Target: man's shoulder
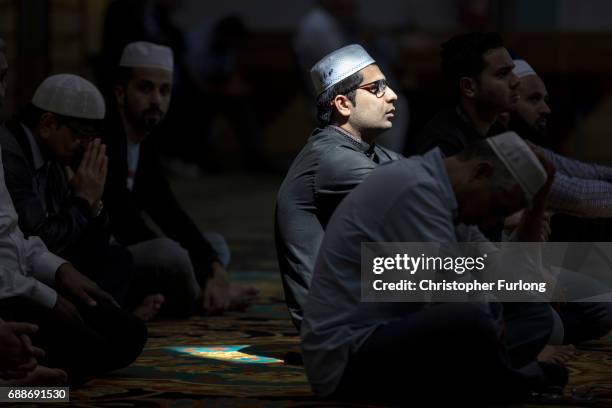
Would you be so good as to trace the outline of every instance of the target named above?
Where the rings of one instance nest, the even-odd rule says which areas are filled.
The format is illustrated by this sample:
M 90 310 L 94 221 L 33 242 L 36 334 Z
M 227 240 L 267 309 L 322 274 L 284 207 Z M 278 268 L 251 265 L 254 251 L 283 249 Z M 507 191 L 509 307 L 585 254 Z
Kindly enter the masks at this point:
M 369 160 L 356 144 L 352 142 L 338 132 L 327 128 L 315 130 L 308 139 L 306 144 L 298 154 L 292 165 L 292 168 L 312 167 L 314 171 L 321 166 L 327 164 L 334 164 L 338 167 L 342 167 L 347 164 L 350 165 L 356 161 Z
M 413 144 L 413 154 L 423 154 L 435 147 L 440 147 L 446 156 L 455 154 L 459 151 L 461 151 L 467 137 L 465 133 L 466 126 L 458 112 L 456 106 L 439 111 L 418 133 Z
M 435 133 L 460 132 L 461 119 L 458 113 L 456 107 L 447 107 L 437 112 L 427 123 L 421 130 L 420 134 Z
M 395 151 L 382 146 L 378 144 L 377 143 L 376 148 L 379 152 L 376 153 L 380 154 L 381 151 L 382 153 L 388 156 L 388 158 L 392 161 L 399 160 L 406 157 L 404 155 Z
M 327 151 L 328 148 L 333 147 L 346 147 L 354 150 L 358 150 L 356 143 L 358 142 L 353 142 L 338 131 L 330 127 L 323 128 L 318 128 L 313 131 L 308 140 L 306 147 L 310 146 L 311 149 L 316 150 L 323 150 Z
M 413 156 L 385 163 L 379 166 L 375 172 L 380 173 L 380 177 L 391 179 L 398 179 L 398 183 L 403 186 L 432 185 L 439 184 L 432 168 L 431 161 L 427 156 L 431 154 L 439 154 L 434 152 L 430 152 L 424 156 Z
M 16 135 L 11 131 L 7 125 L 7 123 L 3 123 L 0 127 L 0 146 L 3 152 L 11 153 L 16 155 L 23 156 L 24 154 L 21 147 L 16 138 Z

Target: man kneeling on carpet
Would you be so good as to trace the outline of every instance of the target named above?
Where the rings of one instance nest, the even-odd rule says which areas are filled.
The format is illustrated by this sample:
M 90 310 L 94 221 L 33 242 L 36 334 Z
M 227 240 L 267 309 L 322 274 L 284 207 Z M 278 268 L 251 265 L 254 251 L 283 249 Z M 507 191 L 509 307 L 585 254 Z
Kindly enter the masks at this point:
M 409 303 L 361 302 L 361 242 L 487 242 L 480 230 L 496 223 L 501 218 L 527 206 L 517 237 L 521 241 L 538 241 L 546 200 L 554 175 L 554 168 L 543 158 L 539 159 L 514 132 L 476 142 L 457 155 L 445 158 L 437 147 L 423 156 L 396 161 L 379 167 L 340 204 L 330 221 L 316 263 L 303 321 L 301 335 L 306 372 L 315 393 L 325 397 L 395 403 L 417 400 L 468 400 L 472 402 L 503 401 L 527 396 L 530 391 L 553 385 L 564 385 L 567 380 L 567 370 L 558 364 L 537 362 L 536 358 L 548 340 L 547 336 L 524 338 L 534 343 L 528 348 L 531 354 L 522 356 L 526 363 L 518 365 L 508 353 L 505 335 L 507 324 L 501 317 L 501 305 L 496 303 Z

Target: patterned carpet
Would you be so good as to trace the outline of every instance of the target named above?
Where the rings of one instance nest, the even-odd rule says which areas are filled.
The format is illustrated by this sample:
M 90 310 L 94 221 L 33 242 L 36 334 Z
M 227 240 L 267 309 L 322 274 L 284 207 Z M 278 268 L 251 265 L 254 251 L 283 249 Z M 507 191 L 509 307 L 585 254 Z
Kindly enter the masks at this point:
M 272 235 L 274 199 L 279 182 L 278 177 L 258 177 L 235 175 L 199 180 L 176 180 L 173 185 L 180 199 L 202 227 L 222 232 L 227 237 L 234 254 L 232 268 L 234 276 L 241 281 L 256 283 L 261 290 L 259 301 L 245 312 L 218 317 L 197 317 L 182 321 L 153 322 L 149 326 L 150 339 L 141 357 L 129 367 L 92 381 L 81 389 L 71 389 L 71 407 L 335 407 L 341 405 L 317 400 L 311 393 L 302 367 L 283 363 L 286 353 L 298 350 L 298 339 L 282 300 L 282 289 L 276 266 Z M 571 372 L 565 400 L 550 400 L 546 406 L 591 406 L 612 407 L 612 336 L 581 347 L 577 355 L 569 364 Z M 573 391 L 576 398 L 573 402 L 566 399 Z M 543 404 L 527 404 L 520 407 L 539 407 Z M 228 189 L 228 185 L 241 187 Z
M 281 300 L 280 282 L 274 273 L 249 271 L 239 274 L 244 281 L 256 281 L 262 290 L 261 300 L 245 313 L 234 313 L 223 317 L 193 318 L 183 321 L 153 322 L 150 326 L 150 338 L 144 353 L 132 366 L 91 382 L 81 389 L 71 391 L 71 406 L 86 407 L 322 407 L 342 406 L 336 403 L 325 403 L 312 396 L 302 368 L 284 363 L 283 359 L 287 352 L 298 351 L 298 339 L 287 317 L 286 310 Z M 571 380 L 567 390 L 568 397 L 574 389 L 575 403 L 550 400 L 545 406 L 591 406 L 612 407 L 612 381 L 610 374 L 612 367 L 612 336 L 583 346 L 569 365 Z M 523 407 L 538 407 L 542 404 L 530 404 Z
M 288 319 L 286 309 L 281 298 L 280 281 L 275 273 L 248 271 L 239 274 L 239 280 L 255 282 L 262 291 L 260 301 L 246 312 L 234 313 L 221 317 L 196 317 L 183 321 L 154 322 L 149 325 L 150 337 L 145 352 L 134 364 L 107 377 L 94 380 L 81 389 L 71 391 L 71 406 L 88 407 L 227 407 L 247 407 L 324 406 L 311 395 L 302 367 L 284 364 L 283 359 L 287 352 L 298 351 L 298 340 L 295 330 Z

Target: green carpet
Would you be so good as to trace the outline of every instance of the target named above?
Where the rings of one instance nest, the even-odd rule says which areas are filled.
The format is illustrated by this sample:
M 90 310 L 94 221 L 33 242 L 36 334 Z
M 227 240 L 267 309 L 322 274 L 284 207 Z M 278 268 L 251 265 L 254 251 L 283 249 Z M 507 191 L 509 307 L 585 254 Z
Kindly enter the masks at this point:
M 245 312 L 216 317 L 196 317 L 182 321 L 166 321 L 154 322 L 149 325 L 150 337 L 144 352 L 138 360 L 128 368 L 114 372 L 103 378 L 95 379 L 82 388 L 71 390 L 71 406 L 86 407 L 284 407 L 343 406 L 338 404 L 320 401 L 312 395 L 302 367 L 285 364 L 282 360 L 286 353 L 299 350 L 298 338 L 287 316 L 287 312 L 281 297 L 281 285 L 276 273 L 254 272 L 238 274 L 242 281 L 257 281 L 262 293 L 259 301 Z M 567 389 L 568 395 L 574 387 L 577 393 L 589 395 L 597 399 L 597 406 L 612 406 L 612 381 L 610 377 L 612 370 L 612 336 L 586 344 L 580 348 L 576 358 L 569 363 L 571 380 Z M 523 405 L 535 408 L 540 405 Z
M 273 216 L 276 191 L 281 177 L 244 175 L 240 174 L 193 180 L 174 180 L 173 186 L 180 200 L 202 229 L 219 231 L 227 237 L 233 252 L 232 269 L 234 277 L 242 281 L 255 282 L 262 291 L 257 303 L 246 311 L 220 317 L 194 318 L 182 321 L 153 322 L 149 326 L 150 339 L 141 357 L 129 367 L 92 381 L 80 389 L 72 389 L 70 406 L 91 407 L 337 407 L 341 405 L 317 400 L 311 393 L 302 367 L 292 366 L 277 362 L 268 362 L 263 358 L 282 359 L 286 352 L 299 350 L 299 340 L 282 299 L 282 288 L 275 259 L 273 237 Z M 569 363 L 570 383 L 566 389 L 568 396 L 575 387 L 577 394 L 586 394 L 597 399 L 597 406 L 612 407 L 612 338 L 608 337 L 581 347 L 576 357 Z M 582 404 L 554 404 L 546 406 L 586 406 Z M 540 407 L 532 404 L 520 407 Z M 233 346 L 240 350 L 226 349 Z

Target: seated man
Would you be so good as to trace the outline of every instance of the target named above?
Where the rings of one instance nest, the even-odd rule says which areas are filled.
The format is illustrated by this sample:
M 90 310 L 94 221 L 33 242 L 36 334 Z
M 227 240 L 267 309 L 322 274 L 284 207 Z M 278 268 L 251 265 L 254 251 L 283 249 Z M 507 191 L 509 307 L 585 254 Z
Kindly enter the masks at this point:
M 75 75 L 60 74 L 48 77 L 39 85 L 30 103 L 14 118 L 8 121 L 0 127 L 0 144 L 3 148 L 3 159 L 7 186 L 19 217 L 20 226 L 26 235 L 38 235 L 52 251 L 67 259 L 115 297 L 121 304 L 135 307 L 135 314 L 145 320 L 156 312 L 155 301 L 160 295 L 142 294 L 136 299 L 127 299 L 133 273 L 131 254 L 124 247 L 109 244 L 110 232 L 108 217 L 101 200 L 107 169 L 107 159 L 104 145 L 97 139 L 105 113 L 104 99 L 95 86 L 85 79 Z M 73 172 L 70 166 L 82 153 L 82 158 Z M 145 295 L 150 295 L 144 302 Z
M 328 226 L 316 263 L 301 332 L 306 372 L 314 391 L 321 396 L 381 402 L 404 403 L 408 400 L 448 401 L 474 400 L 478 402 L 526 397 L 529 390 L 551 384 L 564 385 L 567 375 L 564 367 L 534 361 L 548 339 L 541 336 L 534 341 L 530 358 L 523 366 L 513 367 L 506 352 L 504 333 L 506 327 L 500 320 L 501 311 L 498 303 L 440 303 L 427 306 L 422 303 L 361 302 L 361 242 L 477 242 L 486 240 L 479 230 L 529 204 L 516 237 L 522 241 L 536 241 L 539 235 L 547 196 L 555 172 L 545 161 L 546 171 L 530 149 L 516 134 L 506 133 L 477 143 L 456 156 L 445 158 L 437 148 L 423 156 L 402 160 L 379 167 L 339 205 Z M 506 158 L 521 156 L 521 167 Z
M 66 373 L 58 369 L 52 369 L 39 365 L 37 359 L 44 357 L 44 351 L 39 348 L 32 346 L 30 336 L 38 330 L 37 326 L 29 323 L 15 322 L 5 322 L 0 318 L 0 385 L 4 386 L 13 385 L 62 385 L 66 380 Z M 8 64 L 4 39 L 0 38 L 0 109 L 4 104 L 7 87 Z
M 141 352 L 146 341 L 146 328 L 140 320 L 120 310 L 110 295 L 102 290 L 92 281 L 77 271 L 71 264 L 49 252 L 41 240 L 33 235 L 26 239 L 18 226 L 17 215 L 5 184 L 3 167 L 0 158 L 0 257 L 2 261 L 0 268 L 0 318 L 12 321 L 26 321 L 36 324 L 39 330 L 31 335 L 33 343 L 45 350 L 45 356 L 39 361 L 46 366 L 58 368 L 67 372 L 69 384 L 79 384 L 97 375 L 126 366 L 133 362 Z
M 583 162 L 563 156 L 545 148 L 541 148 L 542 153 L 553 163 L 557 171 L 549 196 L 548 205 L 549 210 L 560 213 L 551 219 L 552 240 L 573 242 L 580 241 L 607 241 L 610 236 L 600 236 L 598 232 L 610 225 L 612 214 L 612 167 Z M 548 118 L 551 113 L 546 86 L 542 79 L 525 60 L 515 59 L 514 73 L 521 80 L 518 89 L 520 97 L 514 110 L 510 112 L 508 125 L 509 129 L 518 133 L 521 137 L 539 145 L 549 145 L 552 137 L 548 131 Z M 564 343 L 575 344 L 603 336 L 612 329 L 612 303 L 604 302 L 567 302 L 559 307 L 559 314 L 564 326 Z M 565 265 L 568 269 L 577 271 L 582 268 L 592 247 L 588 244 L 569 246 Z M 573 287 L 577 286 L 575 281 L 565 283 L 566 291 L 571 295 Z M 581 277 L 574 276 L 574 280 Z
M 105 141 L 108 147 L 109 171 L 104 197 L 105 206 L 109 210 L 112 233 L 121 244 L 127 245 L 134 258 L 137 281 L 165 295 L 164 313 L 185 316 L 198 312 L 217 313 L 233 308 L 245 308 L 257 293 L 256 288 L 231 283 L 227 269 L 230 256 L 229 249 L 223 237 L 215 233 L 203 234 L 177 201 L 163 172 L 158 152 L 151 134 L 164 118 L 169 106 L 172 89 L 173 57 L 170 48 L 146 42 L 137 42 L 126 45 L 121 59 L 116 82 L 114 108 L 107 120 Z M 161 237 L 145 224 L 143 213 L 149 215 L 167 237 Z
M 380 164 L 399 159 L 400 155 L 377 145 L 376 141 L 380 134 L 391 127 L 395 112 L 394 103 L 397 99 L 395 92 L 387 85 L 385 77 L 370 55 L 359 45 L 354 44 L 339 49 L 322 58 L 311 70 L 312 81 L 317 92 L 317 115 L 320 123 L 292 164 L 278 192 L 275 220 L 275 235 L 277 255 L 287 303 L 294 324 L 299 328 L 316 256 L 328 221 L 336 207 L 351 190 L 365 179 L 372 170 Z

